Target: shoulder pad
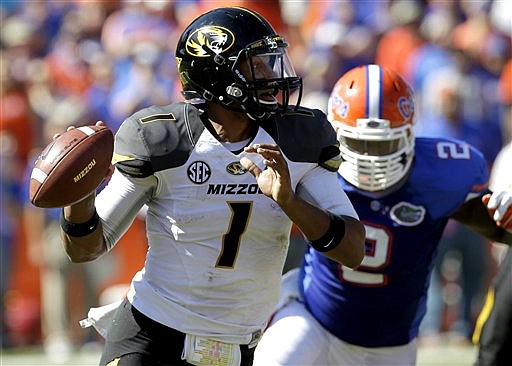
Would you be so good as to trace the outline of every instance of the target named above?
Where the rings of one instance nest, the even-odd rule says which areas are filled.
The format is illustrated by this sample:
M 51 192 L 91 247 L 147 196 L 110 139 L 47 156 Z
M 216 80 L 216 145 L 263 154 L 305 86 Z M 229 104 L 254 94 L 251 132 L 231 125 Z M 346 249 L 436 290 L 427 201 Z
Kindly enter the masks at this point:
M 190 104 L 181 102 L 165 106 L 152 106 L 135 113 L 124 121 L 117 132 L 115 138 L 113 162 L 122 173 L 135 177 L 144 177 L 159 171 L 184 164 L 203 130 L 204 126 L 200 119 L 201 110 Z
M 317 109 L 300 108 L 296 111 L 291 111 L 265 122 L 262 126 L 278 143 L 281 149 L 292 161 L 317 163 L 321 166 L 331 171 L 337 171 L 341 163 L 339 145 L 334 130 L 323 112 Z

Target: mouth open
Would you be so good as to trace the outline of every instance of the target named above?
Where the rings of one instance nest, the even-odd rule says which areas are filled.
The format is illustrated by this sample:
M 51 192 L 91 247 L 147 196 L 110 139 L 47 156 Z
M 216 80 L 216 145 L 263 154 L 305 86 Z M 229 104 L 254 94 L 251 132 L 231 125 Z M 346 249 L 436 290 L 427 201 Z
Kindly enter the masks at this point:
M 278 103 L 278 101 L 275 95 L 278 94 L 273 91 L 266 91 L 262 92 L 259 92 L 257 96 L 257 101 L 262 104 L 267 105 L 274 105 Z

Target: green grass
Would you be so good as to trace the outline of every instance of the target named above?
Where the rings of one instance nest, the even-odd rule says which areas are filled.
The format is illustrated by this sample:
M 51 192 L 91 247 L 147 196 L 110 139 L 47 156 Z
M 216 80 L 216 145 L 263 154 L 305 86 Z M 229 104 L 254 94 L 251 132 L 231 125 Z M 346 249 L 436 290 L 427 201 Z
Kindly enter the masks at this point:
M 453 344 L 449 342 L 443 342 L 442 344 L 430 345 L 423 345 L 419 347 L 417 366 L 472 366 L 476 357 L 476 349 L 469 345 L 463 345 Z M 31 366 L 55 365 L 55 363 L 48 359 L 40 347 L 30 347 L 26 348 L 18 348 L 1 351 L 0 362 L 0 366 L 12 366 L 16 365 Z M 73 366 L 94 366 L 98 364 L 101 350 L 98 348 L 89 348 L 75 352 L 68 361 L 58 365 Z

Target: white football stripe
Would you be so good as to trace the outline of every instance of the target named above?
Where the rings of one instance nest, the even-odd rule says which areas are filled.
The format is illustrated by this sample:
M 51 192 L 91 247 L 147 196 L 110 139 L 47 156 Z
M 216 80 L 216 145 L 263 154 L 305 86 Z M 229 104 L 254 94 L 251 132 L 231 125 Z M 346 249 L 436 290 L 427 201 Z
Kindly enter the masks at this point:
M 43 183 L 47 177 L 47 174 L 42 171 L 42 170 L 38 168 L 35 168 L 32 170 L 31 177 L 41 183 Z
M 95 133 L 95 130 L 87 126 L 81 126 L 83 127 L 78 127 L 78 129 L 85 133 L 87 135 L 91 135 Z

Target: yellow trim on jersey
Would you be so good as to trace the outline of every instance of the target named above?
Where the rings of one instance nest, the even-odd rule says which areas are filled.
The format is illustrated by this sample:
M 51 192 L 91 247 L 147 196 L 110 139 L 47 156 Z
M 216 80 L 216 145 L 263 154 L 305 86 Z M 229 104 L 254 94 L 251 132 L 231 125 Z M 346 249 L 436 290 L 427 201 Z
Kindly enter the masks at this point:
M 121 359 L 119 358 L 117 358 L 107 364 L 107 366 L 117 366 L 119 363 Z
M 173 113 L 169 113 L 165 114 L 159 113 L 160 114 L 155 114 L 146 116 L 138 119 L 141 124 L 144 124 L 156 122 L 166 120 L 176 121 L 176 118 Z
M 495 300 L 494 288 L 490 287 L 488 291 L 484 305 L 478 317 L 475 325 L 475 329 L 473 333 L 472 340 L 473 344 L 477 346 L 479 343 L 482 330 L 484 325 L 488 319 L 493 308 Z
M 115 153 L 114 153 L 112 157 L 112 164 L 114 165 L 117 163 L 127 161 L 135 160 L 135 158 L 134 157 L 126 156 Z
M 323 162 L 323 166 L 324 165 L 331 168 L 333 171 L 337 171 L 338 170 L 340 166 L 342 161 L 340 156 L 339 155 L 336 157 Z

